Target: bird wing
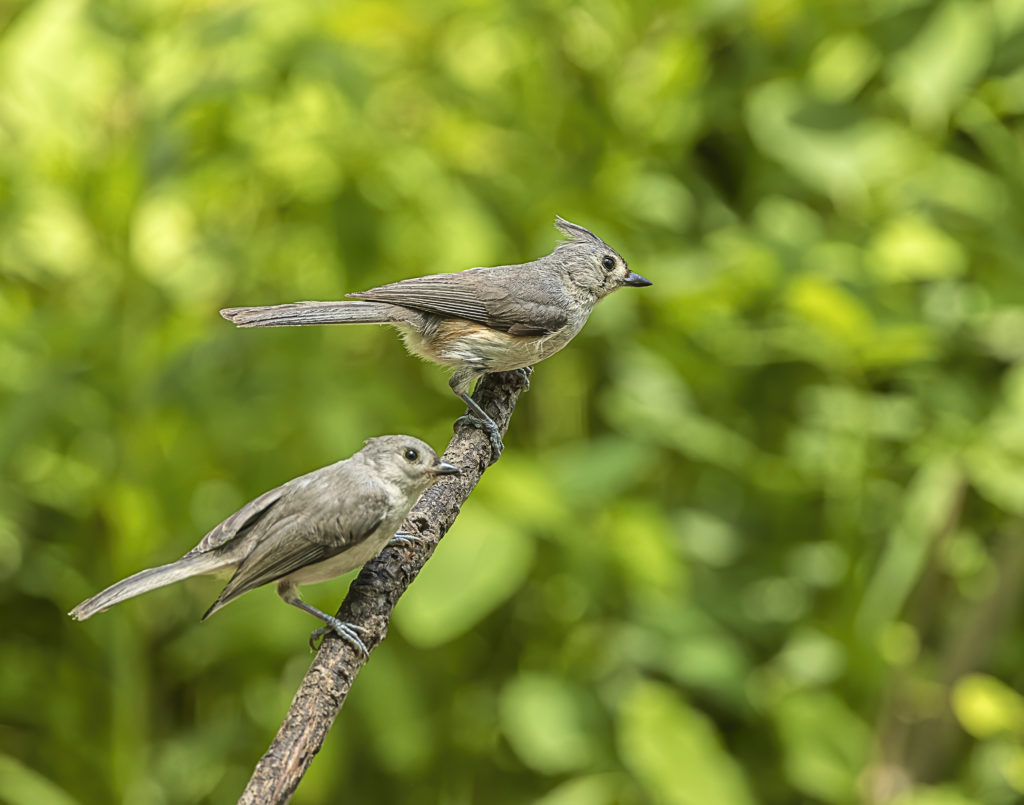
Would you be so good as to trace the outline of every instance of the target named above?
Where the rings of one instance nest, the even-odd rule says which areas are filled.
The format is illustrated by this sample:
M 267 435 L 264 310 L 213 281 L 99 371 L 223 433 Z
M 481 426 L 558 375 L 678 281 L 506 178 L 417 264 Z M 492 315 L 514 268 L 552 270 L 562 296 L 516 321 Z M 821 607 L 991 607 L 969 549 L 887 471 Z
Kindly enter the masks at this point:
M 327 560 L 362 542 L 371 536 L 385 519 L 388 509 L 388 497 L 383 487 L 352 472 L 344 472 L 340 478 L 337 473 L 320 477 L 315 472 L 306 477 L 309 482 L 292 490 L 280 503 L 274 517 L 264 519 L 253 532 L 257 542 L 254 548 L 242 561 L 210 611 L 251 589 L 281 578 L 301 568 Z M 339 467 L 334 465 L 317 473 Z
M 519 265 L 469 269 L 462 272 L 411 278 L 358 293 L 347 294 L 350 298 L 396 304 L 442 316 L 466 319 L 515 335 L 540 335 L 555 332 L 568 322 L 567 310 L 571 300 L 552 272 L 534 263 Z
M 266 515 L 280 500 L 286 494 L 289 484 L 285 484 L 269 491 L 254 499 L 216 526 L 203 538 L 190 553 L 203 553 L 219 547 L 245 534 Z

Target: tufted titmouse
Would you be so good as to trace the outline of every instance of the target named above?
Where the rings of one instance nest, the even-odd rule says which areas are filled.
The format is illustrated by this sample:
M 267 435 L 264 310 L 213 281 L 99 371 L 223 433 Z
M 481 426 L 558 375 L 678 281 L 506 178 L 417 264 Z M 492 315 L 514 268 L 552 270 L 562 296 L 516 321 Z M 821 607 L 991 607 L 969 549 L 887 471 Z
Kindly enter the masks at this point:
M 211 530 L 195 547 L 176 562 L 138 572 L 79 604 L 68 614 L 81 621 L 126 599 L 195 575 L 234 571 L 229 581 L 203 619 L 244 593 L 269 582 L 277 582 L 277 592 L 284 601 L 323 620 L 336 633 L 366 651 L 354 625 L 343 622 L 303 602 L 296 591 L 299 585 L 324 581 L 354 569 L 377 555 L 397 530 L 421 494 L 441 475 L 460 474 L 458 467 L 441 461 L 431 446 L 411 436 L 395 435 L 370 438 L 359 452 L 346 459 L 294 479 L 259 496 Z
M 488 373 L 523 369 L 561 350 L 581 330 L 597 302 L 622 286 L 649 286 L 652 282 L 631 271 L 623 257 L 588 230 L 556 216 L 555 226 L 568 238 L 550 254 L 528 263 L 484 268 L 407 279 L 347 296 L 360 301 L 304 302 L 262 307 L 227 308 L 220 314 L 241 327 L 350 323 L 392 324 L 401 332 L 408 350 L 419 357 L 454 369 L 449 385 L 475 415 L 475 421 L 489 433 L 495 460 L 503 449 L 496 424 L 468 395 L 473 381 Z

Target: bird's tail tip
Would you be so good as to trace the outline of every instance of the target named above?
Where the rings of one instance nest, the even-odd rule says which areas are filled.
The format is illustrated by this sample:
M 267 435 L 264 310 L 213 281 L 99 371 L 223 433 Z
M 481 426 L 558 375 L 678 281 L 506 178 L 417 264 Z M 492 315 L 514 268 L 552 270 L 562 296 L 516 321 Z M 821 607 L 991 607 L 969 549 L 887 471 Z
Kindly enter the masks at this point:
M 104 605 L 102 597 L 107 592 L 106 590 L 82 602 L 67 613 L 73 620 L 81 622 L 90 618 L 94 615 L 108 608 L 111 604 Z
M 119 581 L 77 605 L 68 613 L 73 620 L 81 621 L 101 612 L 125 600 L 181 580 L 197 575 L 216 571 L 225 566 L 225 561 L 216 555 L 204 554 L 189 554 L 175 562 L 152 568 L 146 569 Z
M 218 313 L 226 320 L 240 327 L 254 326 L 254 312 L 259 308 L 234 307 L 221 309 Z

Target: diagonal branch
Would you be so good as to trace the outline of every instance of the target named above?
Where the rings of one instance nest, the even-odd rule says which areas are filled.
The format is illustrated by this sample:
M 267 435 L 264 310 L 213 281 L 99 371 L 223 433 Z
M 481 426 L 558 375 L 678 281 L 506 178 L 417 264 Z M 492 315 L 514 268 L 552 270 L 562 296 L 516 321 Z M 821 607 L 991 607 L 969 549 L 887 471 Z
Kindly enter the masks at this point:
M 385 638 L 392 609 L 435 550 L 439 539 L 448 531 L 485 470 L 490 457 L 490 443 L 484 431 L 473 428 L 461 428 L 456 431 L 442 458 L 462 468 L 462 475 L 443 478 L 423 494 L 405 522 L 403 531 L 423 538 L 410 546 L 388 546 L 379 556 L 367 563 L 352 584 L 337 614 L 340 619 L 368 629 L 362 638 L 370 652 Z M 348 643 L 328 633 L 301 684 L 280 729 L 256 768 L 238 802 L 247 805 L 288 802 L 323 742 L 330 727 L 339 712 L 355 678 L 367 659 Z M 505 373 L 487 375 L 478 384 L 474 397 L 504 433 L 529 374 Z

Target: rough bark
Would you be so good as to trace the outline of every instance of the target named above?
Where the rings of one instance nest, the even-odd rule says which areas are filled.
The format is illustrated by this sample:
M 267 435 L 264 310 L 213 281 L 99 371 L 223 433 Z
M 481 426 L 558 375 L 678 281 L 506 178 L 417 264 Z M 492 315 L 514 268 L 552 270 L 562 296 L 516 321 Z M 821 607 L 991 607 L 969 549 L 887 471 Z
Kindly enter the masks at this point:
M 352 584 L 337 614 L 340 619 L 366 628 L 363 641 L 371 652 L 386 636 L 390 615 L 397 601 L 413 581 L 453 522 L 487 467 L 491 451 L 486 433 L 474 427 L 458 427 L 444 454 L 444 460 L 462 467 L 462 475 L 442 478 L 421 497 L 404 524 L 403 531 L 422 538 L 409 546 L 387 546 L 381 554 L 366 564 Z M 367 659 L 347 642 L 329 634 L 323 641 L 274 740 L 257 765 L 238 802 L 247 805 L 288 802 L 319 749 L 342 706 L 354 680 Z M 504 435 L 528 373 L 489 374 L 478 383 L 474 398 L 492 417 Z

